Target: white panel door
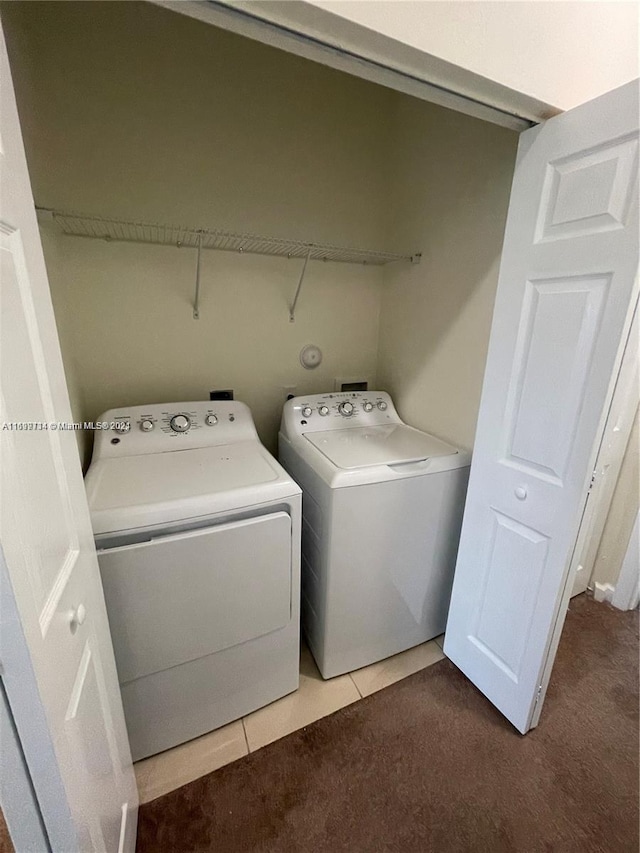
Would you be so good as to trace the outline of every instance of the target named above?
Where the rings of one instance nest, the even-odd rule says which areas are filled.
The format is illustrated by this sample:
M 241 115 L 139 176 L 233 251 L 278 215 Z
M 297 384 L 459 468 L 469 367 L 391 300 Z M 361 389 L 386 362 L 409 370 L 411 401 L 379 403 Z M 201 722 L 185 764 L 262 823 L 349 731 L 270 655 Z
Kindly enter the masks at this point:
M 1 271 L 0 372 L 1 470 L 0 535 L 13 592 L 77 836 L 77 851 L 134 851 L 137 795 L 100 578 L 74 432 L 48 428 L 11 428 L 11 424 L 51 425 L 72 419 L 4 40 L 0 40 L 1 99 L 0 104 L 0 249 Z M 29 720 L 16 716 L 17 729 L 23 738 L 29 738 Z M 34 776 L 35 793 L 44 780 Z
M 466 506 L 444 648 L 447 655 L 522 733 L 535 724 L 557 642 L 569 597 L 568 569 L 595 457 L 595 447 L 628 327 L 638 265 L 638 86 L 634 82 L 522 134 L 515 171 Z

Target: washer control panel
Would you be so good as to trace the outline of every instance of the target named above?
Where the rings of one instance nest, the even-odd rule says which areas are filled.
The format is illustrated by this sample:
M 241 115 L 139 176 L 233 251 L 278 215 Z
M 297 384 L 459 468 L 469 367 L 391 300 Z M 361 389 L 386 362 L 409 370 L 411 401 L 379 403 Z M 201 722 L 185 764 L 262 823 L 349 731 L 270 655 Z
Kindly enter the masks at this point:
M 194 402 L 167 404 L 154 404 L 109 410 L 101 415 L 97 422 L 109 427 L 95 431 L 93 458 L 133 455 L 228 444 L 258 438 L 251 412 L 245 404 L 238 401 L 198 401 Z
M 401 422 L 389 394 L 382 391 L 360 391 L 356 392 L 340 392 L 292 398 L 285 403 L 282 421 L 286 434 L 302 434 L 315 431 L 343 429 L 353 426 L 371 426 Z

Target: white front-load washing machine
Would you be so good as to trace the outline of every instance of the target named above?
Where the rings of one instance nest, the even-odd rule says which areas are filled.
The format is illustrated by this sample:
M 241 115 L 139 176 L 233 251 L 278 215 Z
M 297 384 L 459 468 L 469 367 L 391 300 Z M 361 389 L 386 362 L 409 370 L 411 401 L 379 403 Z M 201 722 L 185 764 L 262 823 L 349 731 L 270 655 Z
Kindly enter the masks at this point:
M 470 464 L 470 454 L 402 422 L 386 392 L 346 392 L 294 398 L 285 403 L 279 437 L 279 459 L 303 490 L 302 571 L 302 624 L 310 647 L 324 679 L 354 670 L 434 638 L 445 630 Z
M 106 412 L 99 421 L 109 428 L 98 431 L 86 485 L 133 760 L 149 756 L 226 724 L 297 689 L 299 678 L 299 623 L 301 494 L 298 486 L 260 443 L 249 408 L 237 400 L 133 406 Z

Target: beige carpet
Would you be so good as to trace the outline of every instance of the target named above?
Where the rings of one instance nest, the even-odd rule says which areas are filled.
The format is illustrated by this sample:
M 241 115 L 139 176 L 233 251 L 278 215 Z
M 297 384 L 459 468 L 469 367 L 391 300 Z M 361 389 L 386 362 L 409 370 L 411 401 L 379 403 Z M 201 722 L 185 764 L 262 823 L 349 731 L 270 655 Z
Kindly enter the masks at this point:
M 483 853 L 555 851 L 562 853 L 638 853 L 638 613 L 621 613 L 582 596 L 572 601 L 540 725 L 525 737 L 520 736 L 450 662 L 444 661 L 141 808 L 138 853 L 212 851 L 219 853 L 371 853 L 375 851 Z

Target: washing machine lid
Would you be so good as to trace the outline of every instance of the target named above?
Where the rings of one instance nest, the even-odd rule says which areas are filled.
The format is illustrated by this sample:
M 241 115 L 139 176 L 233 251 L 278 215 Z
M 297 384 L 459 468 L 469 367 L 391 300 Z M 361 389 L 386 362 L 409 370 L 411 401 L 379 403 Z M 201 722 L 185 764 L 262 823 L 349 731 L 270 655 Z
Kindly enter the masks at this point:
M 225 445 L 141 455 L 101 459 L 91 465 L 85 480 L 94 534 L 125 530 L 190 519 L 280 499 L 300 493 L 300 489 L 279 464 L 258 441 L 249 441 Z
M 337 467 L 344 469 L 352 469 L 383 465 L 394 465 L 419 461 L 432 458 L 458 454 L 457 448 L 432 436 L 404 424 L 389 424 L 369 427 L 353 427 L 340 430 L 321 431 L 304 434 L 304 438 L 308 441 Z

